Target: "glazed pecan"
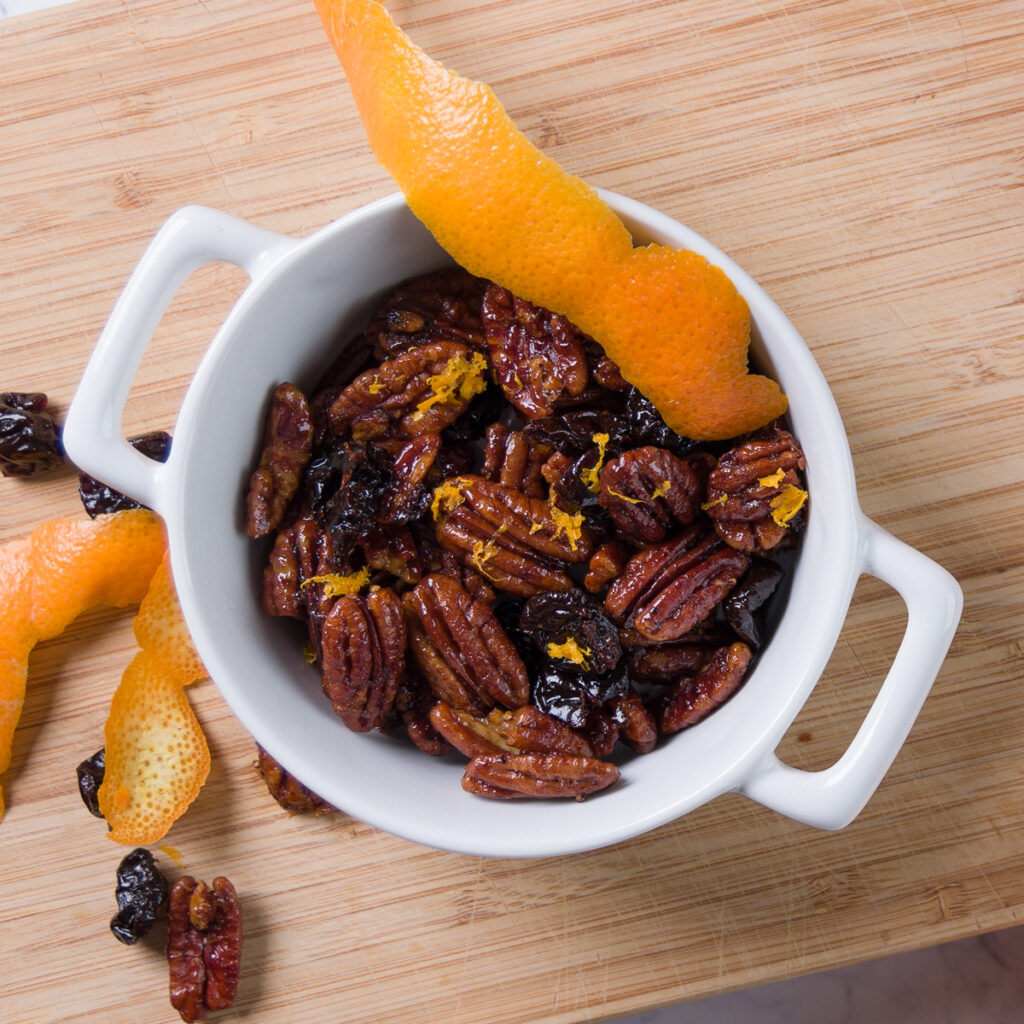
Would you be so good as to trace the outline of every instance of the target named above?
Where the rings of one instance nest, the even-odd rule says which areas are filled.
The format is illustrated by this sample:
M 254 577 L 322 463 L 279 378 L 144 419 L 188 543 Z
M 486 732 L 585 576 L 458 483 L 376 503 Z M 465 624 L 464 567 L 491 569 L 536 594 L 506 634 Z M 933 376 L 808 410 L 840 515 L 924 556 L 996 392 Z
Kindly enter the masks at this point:
M 547 491 L 543 470 L 551 453 L 550 446 L 528 440 L 521 431 L 510 431 L 503 424 L 495 423 L 488 428 L 485 437 L 484 465 L 480 475 L 486 479 L 497 482 L 534 498 L 545 499 Z
M 616 765 L 589 757 L 558 754 L 489 754 L 474 757 L 467 767 L 462 783 L 464 789 L 477 795 L 501 799 L 528 797 L 545 798 L 572 798 L 579 800 L 590 794 L 608 787 L 618 779 L 620 773 Z
M 626 452 L 606 464 L 600 474 L 600 504 L 606 508 L 621 531 L 628 536 L 649 543 L 663 540 L 673 523 L 688 525 L 697 517 L 705 494 L 707 479 L 713 459 L 698 453 L 681 459 L 664 448 L 648 446 Z
M 496 703 L 509 708 L 518 708 L 529 699 L 529 678 L 518 652 L 503 630 L 489 603 L 472 595 L 453 578 L 430 574 L 404 596 L 403 602 L 410 615 L 410 646 L 421 670 L 439 699 L 457 708 L 478 712 Z
M 570 589 L 574 585 L 565 572 L 565 563 L 585 562 L 593 551 L 593 540 L 581 514 L 569 514 L 540 499 L 531 498 L 511 488 L 474 476 L 467 475 L 449 480 L 435 491 L 434 504 L 437 538 L 444 547 L 457 554 L 463 564 L 478 571 L 499 589 L 523 596 L 549 591 Z
M 749 556 L 727 546 L 701 524 L 695 524 L 671 539 L 645 549 L 633 557 L 609 589 L 605 599 L 605 606 L 615 621 L 622 626 L 635 629 L 640 635 L 656 642 L 665 642 L 678 639 L 706 617 L 734 586 L 749 565 Z
M 424 677 L 414 669 L 410 668 L 403 677 L 396 696 L 395 707 L 410 739 L 418 749 L 431 756 L 444 756 L 452 752 L 452 747 L 432 723 L 430 713 L 436 702 L 436 698 Z
M 615 698 L 611 704 L 612 716 L 619 728 L 618 736 L 625 744 L 638 753 L 645 754 L 653 750 L 657 742 L 658 732 L 657 723 L 654 716 L 646 707 L 638 694 L 631 688 L 627 693 Z
M 719 535 L 731 546 L 744 552 L 766 551 L 778 546 L 791 530 L 802 522 L 801 511 L 807 497 L 798 471 L 805 468 L 804 454 L 795 438 L 776 422 L 754 434 L 722 455 L 708 479 L 706 509 Z
M 254 538 L 267 536 L 279 526 L 292 499 L 297 492 L 302 475 L 309 460 L 313 441 L 313 422 L 306 396 L 295 385 L 286 382 L 279 385 L 272 394 L 266 424 L 260 463 L 251 477 L 247 493 L 247 534 Z
M 401 282 L 373 315 L 366 331 L 378 359 L 385 360 L 412 348 L 439 341 L 454 341 L 482 350 L 486 349 L 480 313 L 485 282 L 458 268 L 451 268 Z
M 380 505 L 379 518 L 383 524 L 405 524 L 418 518 L 426 512 L 430 505 L 431 491 L 425 483 L 429 472 L 441 448 L 441 436 L 436 433 L 425 433 L 414 438 L 400 448 L 395 457 L 391 482 Z
M 350 595 L 337 598 L 323 624 L 322 637 L 323 689 L 341 720 L 353 731 L 362 732 L 386 728 L 405 664 L 406 628 L 401 601 L 389 588 L 372 586 L 367 596 Z
M 676 642 L 647 647 L 634 648 L 629 651 L 628 658 L 629 670 L 632 677 L 639 682 L 664 685 L 677 683 L 683 678 L 690 678 L 704 666 L 716 649 L 715 644 Z
M 675 733 L 700 721 L 729 697 L 739 687 L 752 657 L 751 649 L 741 642 L 718 649 L 695 677 L 680 682 L 660 696 L 657 703 L 658 732 L 662 734 Z
M 485 335 L 496 375 L 508 400 L 527 418 L 550 417 L 557 400 L 565 395 L 580 395 L 587 385 L 588 367 L 583 335 L 565 318 L 524 301 L 497 285 L 490 284 L 483 295 L 482 314 Z
M 292 814 L 313 814 L 318 815 L 329 814 L 333 809 L 286 770 L 263 748 L 257 744 L 257 769 L 270 794 L 282 808 Z
M 486 360 L 483 355 L 459 343 L 443 341 L 429 343 L 407 351 L 361 374 L 339 394 L 328 410 L 328 425 L 332 434 L 339 435 L 349 429 L 356 440 L 378 439 L 385 436 L 412 437 L 427 433 L 437 433 L 455 421 L 467 408 L 473 396 L 486 388 Z
M 492 753 L 555 753 L 577 756 L 592 756 L 593 752 L 586 740 L 566 725 L 528 704 L 513 711 L 494 709 L 484 718 L 478 718 L 465 711 L 453 708 L 441 702 L 431 710 L 431 720 L 436 729 L 459 751 L 469 758 Z
M 425 568 L 420 548 L 411 530 L 405 526 L 393 527 L 382 527 L 369 531 L 360 538 L 358 545 L 368 567 L 372 570 L 386 572 L 407 584 L 413 585 L 422 578 Z
M 186 875 L 172 886 L 169 897 L 167 953 L 170 981 L 170 1002 L 185 1022 L 202 1021 L 207 1010 L 227 1009 L 233 1003 L 239 983 L 242 940 L 242 913 L 235 889 L 227 878 L 217 877 L 210 887 Z
M 596 594 L 618 576 L 629 560 L 630 554 L 629 550 L 622 541 L 612 539 L 602 544 L 596 549 L 588 564 L 588 571 L 584 579 L 584 586 L 588 592 Z

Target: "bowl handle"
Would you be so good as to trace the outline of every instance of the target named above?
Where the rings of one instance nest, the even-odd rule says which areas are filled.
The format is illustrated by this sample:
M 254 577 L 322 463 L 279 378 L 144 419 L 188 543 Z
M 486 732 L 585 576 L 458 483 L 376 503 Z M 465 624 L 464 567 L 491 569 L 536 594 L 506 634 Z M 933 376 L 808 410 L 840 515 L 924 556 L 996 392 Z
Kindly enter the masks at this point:
M 738 790 L 753 800 L 794 819 L 822 829 L 841 829 L 858 815 L 880 783 L 901 748 L 936 677 L 959 622 L 963 601 L 962 590 L 952 576 L 929 558 L 895 538 L 861 514 L 862 569 L 898 590 L 907 607 L 908 619 L 904 636 L 884 683 L 849 747 L 833 766 L 823 771 L 801 771 L 785 764 L 772 752 Z
M 159 513 L 159 485 L 166 467 L 135 450 L 125 439 L 122 424 L 124 405 L 143 354 L 160 319 L 182 283 L 195 269 L 208 262 L 228 262 L 245 270 L 255 282 L 283 252 L 298 244 L 295 239 L 264 229 L 222 212 L 199 206 L 187 206 L 172 214 L 153 238 L 123 290 L 89 360 L 66 417 L 62 438 L 69 457 L 78 467 Z

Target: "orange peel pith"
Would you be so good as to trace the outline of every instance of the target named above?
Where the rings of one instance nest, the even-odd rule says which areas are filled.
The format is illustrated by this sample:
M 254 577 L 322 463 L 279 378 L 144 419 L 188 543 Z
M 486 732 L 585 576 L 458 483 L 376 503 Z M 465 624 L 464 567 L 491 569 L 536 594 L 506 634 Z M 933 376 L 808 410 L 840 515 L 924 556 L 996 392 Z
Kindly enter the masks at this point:
M 79 614 L 98 603 L 122 607 L 139 603 L 163 555 L 165 543 L 162 525 L 154 513 L 144 510 L 129 510 L 91 520 L 61 519 L 41 524 L 28 537 L 0 546 L 0 602 L 5 610 L 0 628 L 0 775 L 9 767 L 13 737 L 24 702 L 29 656 L 37 642 L 58 636 Z M 0 817 L 5 807 L 0 791 Z
M 669 425 L 679 433 L 699 439 L 727 439 L 761 426 L 785 412 L 786 400 L 775 381 L 748 373 L 749 309 L 727 276 L 698 254 L 652 245 L 635 248 L 626 227 L 591 188 L 539 151 L 516 127 L 487 85 L 461 77 L 432 60 L 398 29 L 378 0 L 315 0 L 322 22 L 344 68 L 373 152 L 400 186 L 410 206 L 454 260 L 474 274 L 494 281 L 525 299 L 562 314 L 601 343 L 625 377 L 653 401 Z
M 133 625 L 139 650 L 126 670 L 112 700 L 105 731 L 106 770 L 98 793 L 99 807 L 111 830 L 110 837 L 117 842 L 133 845 L 157 843 L 194 800 L 208 776 L 211 760 L 205 737 L 183 687 L 207 674 L 193 645 L 180 610 L 167 556 L 154 574 Z

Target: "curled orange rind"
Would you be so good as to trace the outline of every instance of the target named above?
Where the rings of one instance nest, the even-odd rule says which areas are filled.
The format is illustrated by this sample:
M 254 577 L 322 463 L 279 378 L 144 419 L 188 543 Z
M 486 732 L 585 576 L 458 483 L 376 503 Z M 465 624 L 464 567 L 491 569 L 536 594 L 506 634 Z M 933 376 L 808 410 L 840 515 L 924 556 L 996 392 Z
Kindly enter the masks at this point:
M 160 519 L 147 510 L 129 510 L 91 520 L 60 519 L 41 524 L 28 537 L 0 546 L 0 604 L 4 609 L 0 633 L 0 775 L 9 767 L 14 733 L 23 708 L 29 657 L 36 643 L 58 636 L 80 613 L 99 603 L 122 607 L 140 603 L 166 547 Z M 0 817 L 4 810 L 3 795 L 0 791 Z
M 315 0 L 321 19 L 343 66 L 374 153 L 397 182 L 412 209 L 452 257 L 471 273 L 494 281 L 529 301 L 562 314 L 602 344 L 623 375 L 653 401 L 668 424 L 681 434 L 700 439 L 726 439 L 762 426 L 786 411 L 786 399 L 773 380 L 748 373 L 749 309 L 726 274 L 696 253 L 652 245 L 636 248 L 625 226 L 589 185 L 569 174 L 527 140 L 486 85 L 459 76 L 432 60 L 397 28 L 378 0 Z
M 110 837 L 118 842 L 133 845 L 157 843 L 196 798 L 210 769 L 210 754 L 205 737 L 183 688 L 206 674 L 181 615 L 167 556 L 155 572 L 135 620 L 134 630 L 139 650 L 126 670 L 112 700 L 105 731 L 106 771 L 98 793 L 99 807 L 111 830 Z

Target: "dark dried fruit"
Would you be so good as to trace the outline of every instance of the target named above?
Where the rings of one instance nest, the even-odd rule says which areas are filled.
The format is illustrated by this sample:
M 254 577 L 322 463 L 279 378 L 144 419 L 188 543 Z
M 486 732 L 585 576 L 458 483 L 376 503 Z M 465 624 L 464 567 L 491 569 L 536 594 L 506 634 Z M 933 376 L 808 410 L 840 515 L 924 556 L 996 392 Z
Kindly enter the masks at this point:
M 170 982 L 170 1002 L 187 1024 L 204 1019 L 207 1010 L 227 1009 L 233 1003 L 239 983 L 242 940 L 242 913 L 235 889 L 227 878 L 217 877 L 210 887 L 186 875 L 174 884 L 169 895 L 167 954 Z
M 404 525 L 423 516 L 429 509 L 432 492 L 425 482 L 441 448 L 441 436 L 436 433 L 426 433 L 413 439 L 399 449 L 395 457 L 391 472 L 392 478 L 380 506 L 379 517 L 380 522 L 391 525 Z
M 604 435 L 608 437 L 607 447 L 609 452 L 616 452 L 636 446 L 628 421 L 623 415 L 604 410 L 577 410 L 553 417 L 531 421 L 524 426 L 523 431 L 528 439 L 546 443 L 563 455 L 574 458 L 595 445 L 595 436 Z
M 664 421 L 654 404 L 636 388 L 632 388 L 627 394 L 624 414 L 629 423 L 632 440 L 631 447 L 651 445 L 667 449 L 678 455 L 685 455 L 696 447 L 699 442 L 675 433 Z
M 124 944 L 133 944 L 149 932 L 167 902 L 169 889 L 167 880 L 157 866 L 152 854 L 146 848 L 136 848 L 121 860 L 116 873 L 117 883 L 116 894 L 118 913 L 111 919 L 110 928 L 116 938 Z
M 9 392 L 0 394 L 0 473 L 4 476 L 28 476 L 55 468 L 63 464 L 64 459 L 59 430 L 51 416 L 45 411 L 48 400 L 46 394 Z
M 79 494 L 86 512 L 91 518 L 124 510 L 144 507 L 140 503 L 103 483 L 88 474 L 80 473 L 78 481 Z M 156 431 L 130 439 L 129 443 L 140 453 L 157 462 L 166 462 L 169 455 L 172 440 L 170 435 L 162 431 Z
M 739 638 L 754 650 L 759 650 L 762 644 L 765 619 L 769 602 L 786 573 L 779 564 L 765 559 L 756 559 L 735 589 L 723 602 L 723 609 L 726 620 Z
M 565 395 L 579 395 L 587 386 L 588 368 L 583 335 L 565 318 L 524 301 L 503 288 L 491 283 L 485 291 L 482 308 L 484 329 L 495 373 L 508 400 L 527 418 L 540 418 L 550 416 L 558 399 Z
M 604 676 L 586 675 L 562 666 L 548 663 L 534 676 L 530 700 L 539 709 L 575 729 L 585 730 L 595 711 L 627 692 L 629 687 L 628 677 L 621 666 Z
M 102 819 L 104 816 L 99 809 L 98 792 L 105 776 L 105 748 L 102 748 L 93 755 L 79 764 L 76 769 L 79 793 L 86 807 L 93 816 Z
M 286 770 L 261 746 L 257 746 L 257 768 L 270 794 L 282 808 L 292 814 L 313 814 L 320 815 L 330 813 L 333 809 Z
M 556 663 L 573 666 L 575 671 L 600 676 L 613 670 L 620 660 L 622 653 L 615 624 L 605 616 L 599 605 L 584 592 L 577 590 L 537 595 L 528 599 L 523 608 L 519 623 L 521 631 L 532 640 L 538 649 Z
M 267 536 L 281 524 L 289 504 L 297 491 L 311 452 L 313 440 L 312 414 L 305 396 L 295 385 L 286 382 L 279 385 L 273 392 L 267 417 L 260 463 L 250 480 L 247 496 L 247 533 L 252 539 Z

